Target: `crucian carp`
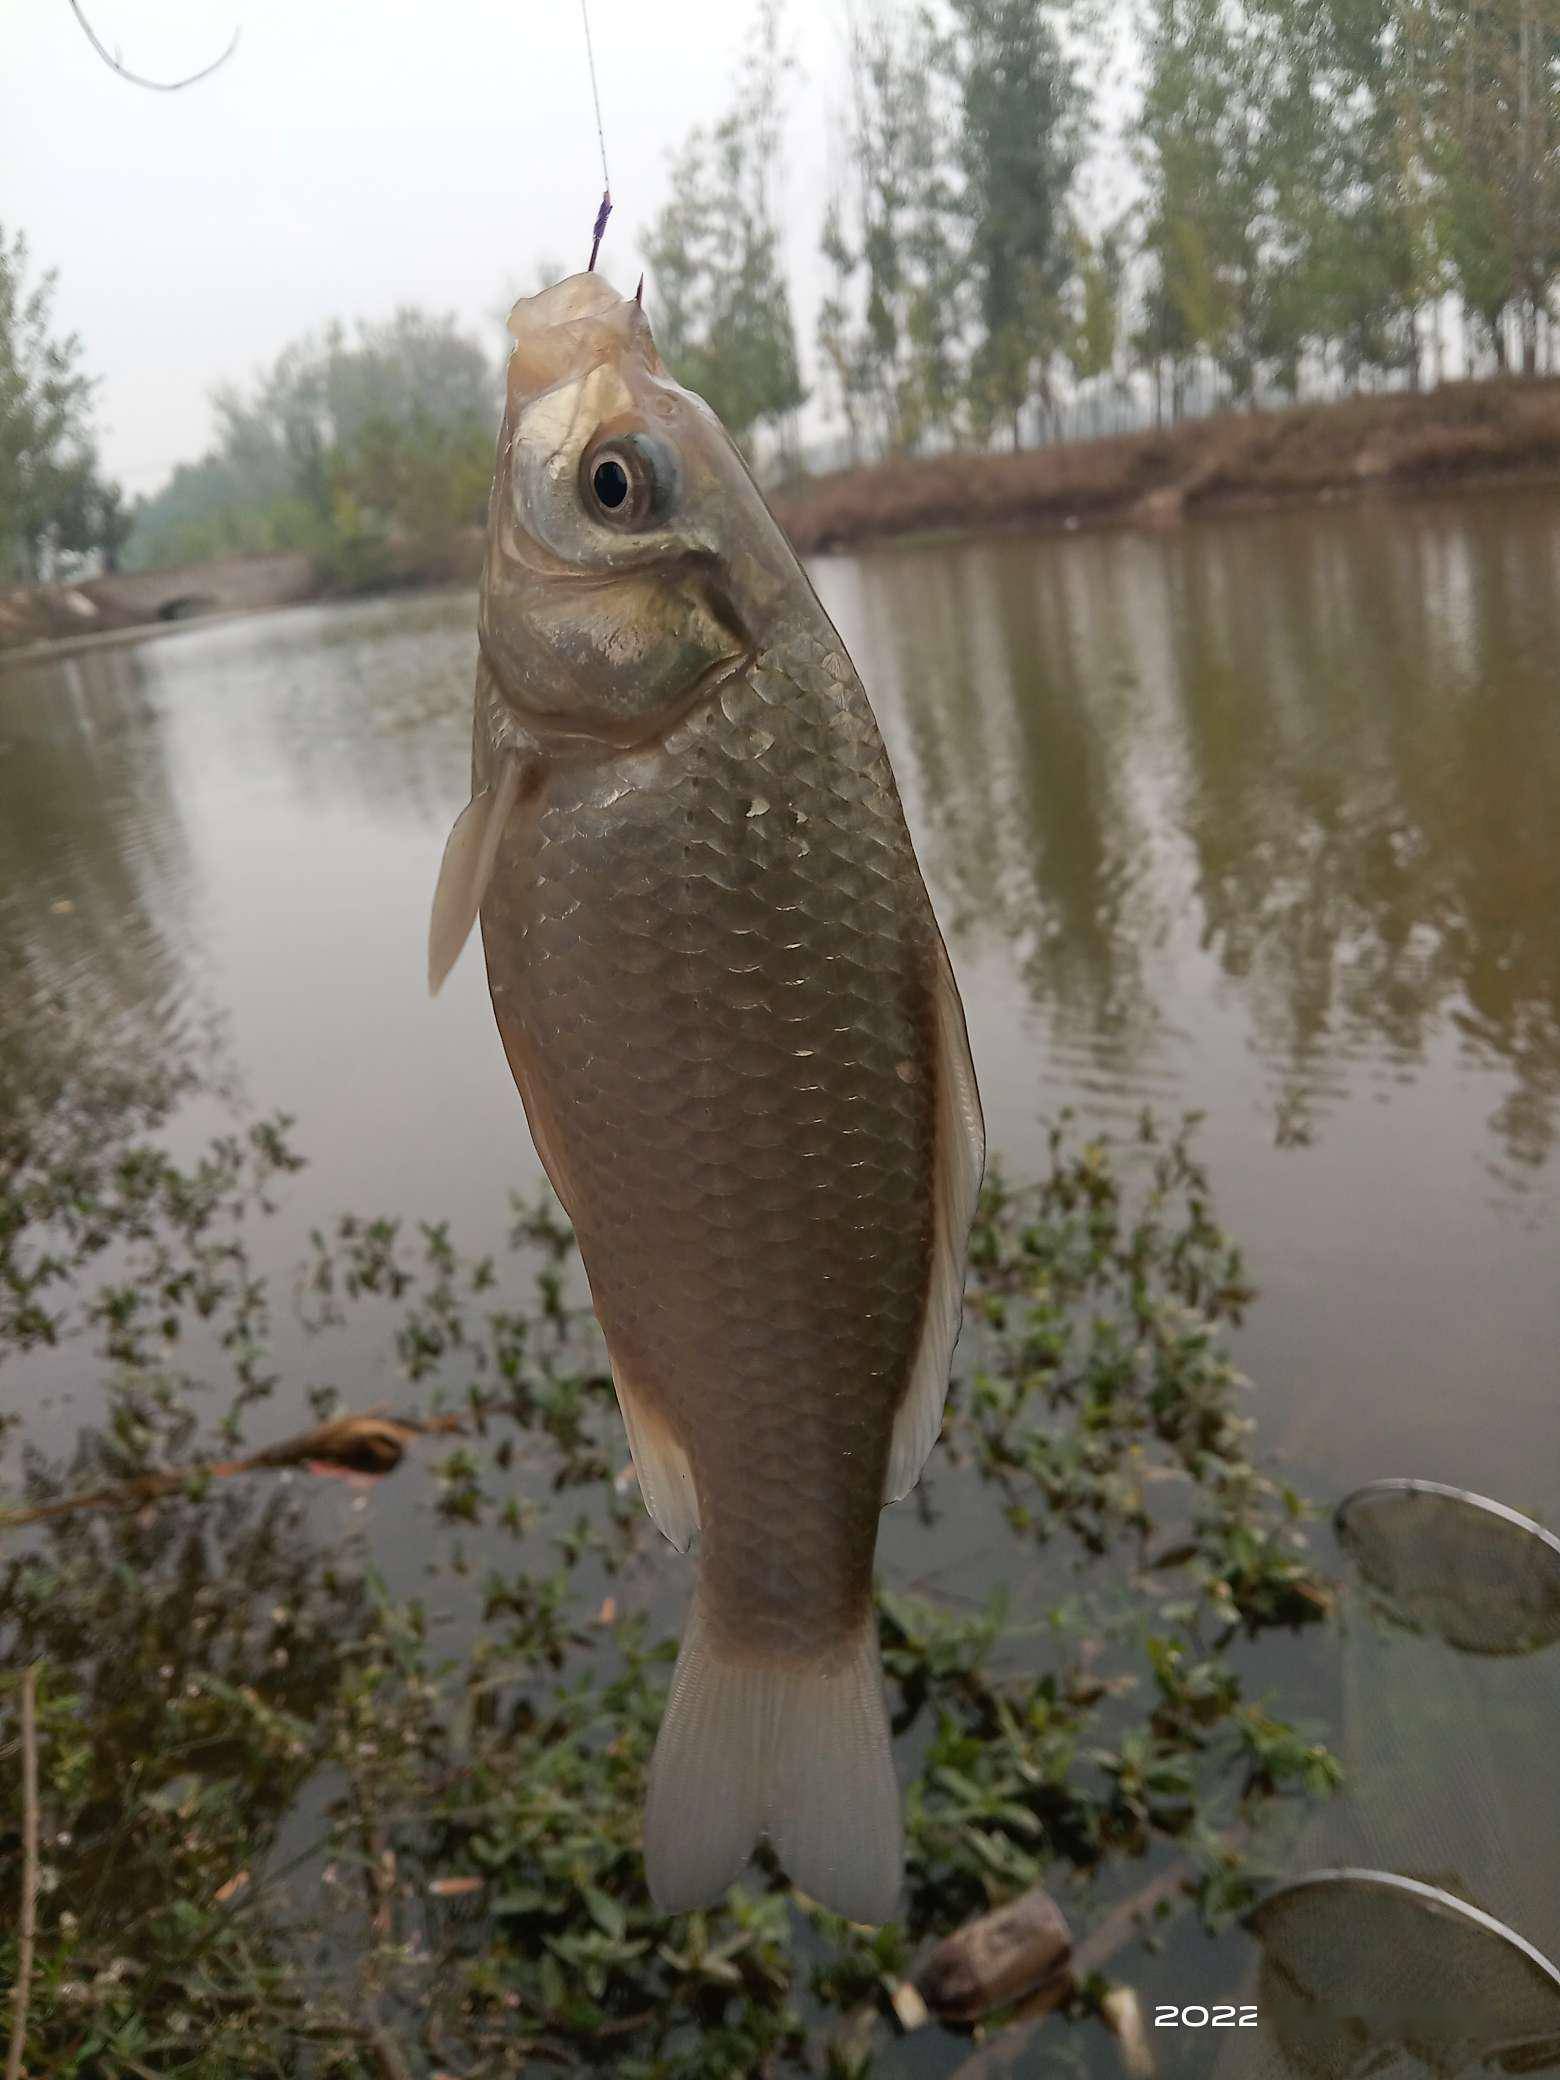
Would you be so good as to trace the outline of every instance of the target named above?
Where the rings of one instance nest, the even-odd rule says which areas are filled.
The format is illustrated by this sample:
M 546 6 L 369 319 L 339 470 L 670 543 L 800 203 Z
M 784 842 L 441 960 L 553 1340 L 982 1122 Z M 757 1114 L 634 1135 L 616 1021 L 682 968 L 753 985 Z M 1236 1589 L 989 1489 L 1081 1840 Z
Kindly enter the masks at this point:
M 903 1876 L 901 1825 L 871 1593 L 879 1512 L 913 1488 L 940 1430 L 985 1143 L 963 1012 L 871 706 L 843 645 L 735 446 L 707 405 L 666 375 L 640 305 L 584 273 L 517 304 L 480 599 L 472 797 L 448 840 L 431 918 L 430 983 L 436 990 L 479 916 L 494 1013 L 541 1161 L 577 1232 L 646 1509 L 679 1551 L 699 1537 L 697 1581 L 650 1775 L 644 1847 L 652 1896 L 669 1912 L 718 1896 L 766 1835 L 792 1881 L 821 1903 L 861 1923 L 892 1916 Z

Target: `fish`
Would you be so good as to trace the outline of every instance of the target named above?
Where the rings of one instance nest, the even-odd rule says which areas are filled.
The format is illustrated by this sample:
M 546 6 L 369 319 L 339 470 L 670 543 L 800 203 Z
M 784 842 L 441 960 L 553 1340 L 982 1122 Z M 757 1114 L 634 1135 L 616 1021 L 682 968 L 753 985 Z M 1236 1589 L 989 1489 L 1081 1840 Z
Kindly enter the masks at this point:
M 429 925 L 429 987 L 436 990 L 479 920 L 492 1008 L 540 1161 L 575 1230 L 646 1510 L 679 1552 L 698 1540 L 696 1581 L 648 1778 L 643 1849 L 651 1898 L 668 1915 L 711 1903 L 739 1877 L 763 1837 L 801 1893 L 859 1924 L 892 1919 L 903 1882 L 902 1824 L 874 1611 L 873 1563 L 881 1510 L 913 1488 L 940 1432 L 984 1157 L 984 1129 L 963 1009 L 871 705 L 842 642 L 738 449 L 708 405 L 665 371 L 644 309 L 587 272 L 516 303 L 479 602 L 471 799 L 448 836 Z

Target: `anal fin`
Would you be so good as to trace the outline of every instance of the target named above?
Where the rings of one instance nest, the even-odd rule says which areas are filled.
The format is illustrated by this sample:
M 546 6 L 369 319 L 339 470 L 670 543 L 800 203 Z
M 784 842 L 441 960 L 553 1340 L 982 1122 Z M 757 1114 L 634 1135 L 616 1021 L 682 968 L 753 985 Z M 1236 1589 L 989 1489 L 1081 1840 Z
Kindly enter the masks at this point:
M 669 1425 L 645 1395 L 628 1380 L 622 1368 L 615 1361 L 611 1370 L 645 1507 L 657 1527 L 677 1550 L 685 1553 L 700 1522 L 697 1494 L 687 1453 L 673 1435 Z

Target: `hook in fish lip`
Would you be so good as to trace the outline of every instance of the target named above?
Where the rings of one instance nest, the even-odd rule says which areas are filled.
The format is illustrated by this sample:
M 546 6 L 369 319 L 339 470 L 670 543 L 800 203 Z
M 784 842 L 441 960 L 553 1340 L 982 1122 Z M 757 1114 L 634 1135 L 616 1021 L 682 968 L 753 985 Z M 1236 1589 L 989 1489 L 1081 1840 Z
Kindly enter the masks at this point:
M 593 242 L 586 272 L 594 272 L 602 240 L 613 206 L 610 191 L 610 187 L 606 187 L 593 224 Z

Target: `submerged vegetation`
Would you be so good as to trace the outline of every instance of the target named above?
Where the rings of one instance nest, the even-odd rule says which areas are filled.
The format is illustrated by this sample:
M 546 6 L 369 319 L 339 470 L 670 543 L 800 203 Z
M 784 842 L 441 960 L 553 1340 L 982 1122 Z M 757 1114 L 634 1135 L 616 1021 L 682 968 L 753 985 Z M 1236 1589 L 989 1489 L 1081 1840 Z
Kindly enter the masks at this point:
M 17 1980 L 23 1896 L 36 1902 L 22 2068 L 58 2077 L 501 2075 L 561 2068 L 648 2076 L 871 2071 L 892 2030 L 888 1997 L 934 1937 L 1041 1881 L 1082 1934 L 1154 1873 L 1214 1927 L 1251 1898 L 1262 1820 L 1331 1785 L 1329 1755 L 1252 1693 L 1241 1641 L 1323 1617 L 1329 1600 L 1304 1553 L 1302 1502 L 1258 1468 L 1244 1388 L 1221 1342 L 1251 1293 L 1184 1134 L 1113 1150 L 1057 1129 L 1048 1175 L 1028 1189 L 991 1184 L 977 1226 L 967 1324 L 943 1447 L 890 1543 L 879 1613 L 902 1770 L 910 1776 L 904 1921 L 876 1933 L 848 1927 L 793 1894 L 765 1860 L 713 1911 L 666 1921 L 647 1899 L 639 1851 L 644 1776 L 675 1649 L 670 1612 L 687 1581 L 643 1513 L 568 1231 L 549 1207 L 517 1208 L 506 1248 L 468 1256 L 439 1223 L 347 1216 L 318 1231 L 290 1296 L 259 1270 L 258 1232 L 300 1166 L 283 1120 L 255 1124 L 177 1162 L 162 1130 L 189 1084 L 181 1071 L 140 1083 L 53 1013 L 28 1037 L 72 1068 L 7 1093 L 0 1158 L 0 1360 L 48 1345 L 71 1356 L 81 1426 L 72 1456 L 47 1452 L 13 1413 L 1 1457 L 8 1506 L 35 1505 L 221 1457 L 281 1398 L 279 1324 L 308 1337 L 307 1398 L 315 1420 L 336 1412 L 353 1354 L 376 1349 L 399 1404 L 460 1421 L 462 1436 L 422 1439 L 400 1474 L 371 1492 L 288 1472 L 191 1478 L 167 1500 L 67 1513 L 0 1537 L 0 1982 Z M 997 1591 L 972 1601 L 904 1563 L 944 1517 L 985 1528 Z M 1106 1994 L 1097 1976 L 1076 1988 L 1069 2012 L 1082 2022 Z M 22 1742 L 23 1683 L 35 1690 L 35 1722 Z

